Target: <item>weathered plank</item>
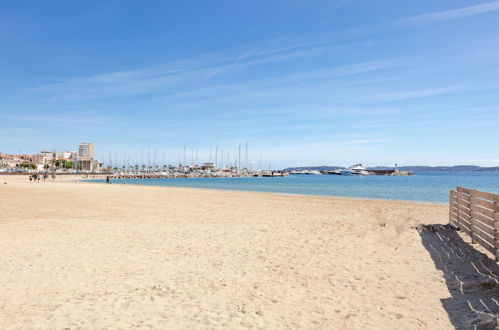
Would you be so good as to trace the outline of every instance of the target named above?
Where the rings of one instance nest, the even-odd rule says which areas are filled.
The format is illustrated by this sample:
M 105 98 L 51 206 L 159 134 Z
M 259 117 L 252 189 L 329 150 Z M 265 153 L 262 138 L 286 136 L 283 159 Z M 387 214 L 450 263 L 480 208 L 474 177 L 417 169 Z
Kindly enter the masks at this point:
M 464 193 L 470 195 L 472 190 L 473 189 L 463 188 L 465 187 L 458 186 L 457 189 L 458 192 Z
M 479 198 L 491 201 L 493 201 L 495 200 L 496 194 L 476 190 L 472 190 L 471 194 L 476 197 L 480 197 Z
M 473 231 L 477 230 L 483 233 L 484 233 L 485 236 L 489 236 L 488 237 L 484 237 L 484 238 L 489 239 L 490 237 L 490 241 L 492 245 L 493 244 L 494 238 L 494 233 L 495 229 L 483 223 L 476 221 L 475 220 L 472 224 L 473 227 Z M 479 235 L 482 236 L 482 234 Z
M 470 221 L 471 219 L 471 214 L 465 210 L 464 210 L 460 208 L 458 211 L 458 215 L 460 219 L 462 219 L 466 221 Z
M 459 222 L 459 228 L 463 231 L 469 235 L 471 235 L 471 228 L 470 224 L 461 222 Z
M 469 198 L 471 195 L 464 192 L 459 191 L 456 193 L 456 197 L 459 198 Z
M 458 199 L 460 199 L 470 202 L 471 200 L 471 195 L 466 194 L 461 192 L 459 192 L 457 196 Z
M 465 227 L 469 230 L 471 231 L 472 229 L 471 222 L 467 222 L 460 220 L 459 225 L 463 227 Z
M 495 217 L 495 212 L 481 207 L 476 205 L 471 205 L 472 213 L 473 214 L 477 213 L 485 216 L 491 219 L 494 219 Z
M 471 219 L 464 219 L 463 217 L 459 216 L 458 219 L 459 223 L 465 225 L 469 228 L 471 229 Z
M 470 216 L 471 214 L 471 208 L 468 208 L 463 205 L 458 205 L 458 214 L 462 214 Z
M 472 217 L 472 221 L 479 221 L 491 227 L 494 227 L 495 220 L 487 217 L 481 214 L 477 213 L 473 213 Z
M 480 245 L 485 246 L 483 247 L 495 249 L 494 244 L 494 240 L 489 238 L 491 237 L 489 236 L 484 234 L 484 233 L 480 231 L 476 231 L 472 233 L 472 237 L 475 238 L 480 238 Z
M 454 192 L 451 190 L 449 193 L 449 223 L 453 224 L 457 226 L 458 226 L 457 219 L 457 215 L 454 209 L 453 202 L 454 204 Z
M 495 253 L 495 247 L 481 237 L 475 233 L 472 233 L 472 239 L 479 243 L 480 245 L 493 254 Z
M 471 202 L 469 202 L 465 201 L 461 199 L 458 201 L 458 205 L 461 210 L 470 212 L 471 210 Z
M 472 205 L 476 205 L 482 207 L 491 211 L 494 211 L 495 207 L 495 203 L 492 201 L 490 201 L 482 199 L 475 197 L 472 196 L 471 200 L 472 204 Z

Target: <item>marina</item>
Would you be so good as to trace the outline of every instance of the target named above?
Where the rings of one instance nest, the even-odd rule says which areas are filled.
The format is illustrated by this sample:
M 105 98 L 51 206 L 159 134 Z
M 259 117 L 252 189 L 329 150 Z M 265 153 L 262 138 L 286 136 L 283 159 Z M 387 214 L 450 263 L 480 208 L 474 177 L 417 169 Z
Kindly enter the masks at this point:
M 293 170 L 288 172 L 289 174 L 294 175 L 319 175 L 323 174 L 332 175 L 341 175 L 346 176 L 355 175 L 359 175 L 363 176 L 368 175 L 382 175 L 399 176 L 403 176 L 414 175 L 414 173 L 409 171 L 399 171 L 396 164 L 394 169 L 386 170 L 379 170 L 371 169 L 364 167 L 361 163 L 354 165 L 347 168 L 337 168 L 339 169 L 321 171 L 317 170 L 307 170 L 309 169 L 301 170 Z

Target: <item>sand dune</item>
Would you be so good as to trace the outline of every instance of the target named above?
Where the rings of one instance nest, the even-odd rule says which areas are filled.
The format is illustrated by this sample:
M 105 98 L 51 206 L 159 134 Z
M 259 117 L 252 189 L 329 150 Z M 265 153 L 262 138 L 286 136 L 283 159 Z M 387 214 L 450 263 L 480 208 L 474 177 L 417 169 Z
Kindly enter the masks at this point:
M 255 193 L 140 186 L 52 182 L 32 184 L 21 178 L 0 177 L 0 181 L 8 181 L 0 189 L 0 328 L 222 328 L 336 328 L 355 329 L 378 328 L 453 328 L 452 323 L 440 300 L 451 297 L 442 272 L 438 270 L 414 227 L 421 223 L 446 223 L 448 211 L 446 205 Z

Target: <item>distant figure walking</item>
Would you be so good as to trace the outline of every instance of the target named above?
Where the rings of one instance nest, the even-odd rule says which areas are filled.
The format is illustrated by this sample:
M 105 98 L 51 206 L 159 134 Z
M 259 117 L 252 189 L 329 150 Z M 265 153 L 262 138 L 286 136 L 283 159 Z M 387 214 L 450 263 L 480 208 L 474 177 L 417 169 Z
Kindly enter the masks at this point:
M 30 183 L 34 180 L 33 179 L 32 175 L 29 175 L 29 179 Z
M 111 183 L 110 178 L 109 176 L 106 176 L 106 183 L 109 184 Z

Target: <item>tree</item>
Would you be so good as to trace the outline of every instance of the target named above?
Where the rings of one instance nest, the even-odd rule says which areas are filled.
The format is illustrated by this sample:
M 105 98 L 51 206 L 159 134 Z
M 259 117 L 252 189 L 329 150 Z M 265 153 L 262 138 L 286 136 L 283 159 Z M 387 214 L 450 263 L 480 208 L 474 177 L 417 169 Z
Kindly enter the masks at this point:
M 61 168 L 73 168 L 74 166 L 74 162 L 63 159 L 59 159 L 54 162 L 54 163 L 56 167 Z
M 32 163 L 22 163 L 19 165 L 21 168 L 32 169 L 36 169 L 36 165 Z

